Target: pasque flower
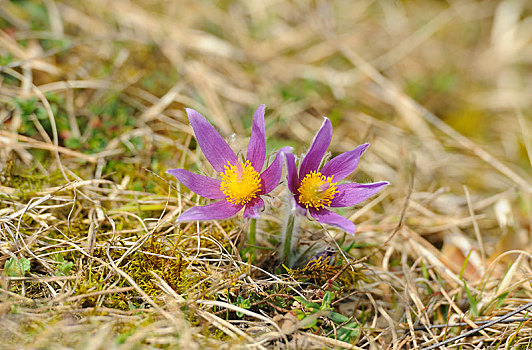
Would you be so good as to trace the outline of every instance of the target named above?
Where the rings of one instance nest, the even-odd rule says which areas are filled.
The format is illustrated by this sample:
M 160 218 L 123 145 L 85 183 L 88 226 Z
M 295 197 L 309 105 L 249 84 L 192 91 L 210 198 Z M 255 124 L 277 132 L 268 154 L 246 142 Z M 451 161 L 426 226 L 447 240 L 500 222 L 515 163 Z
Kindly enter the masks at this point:
M 279 183 L 282 172 L 283 158 L 284 153 L 288 151 L 289 146 L 279 150 L 274 161 L 262 172 L 266 157 L 266 141 L 264 117 L 265 106 L 261 104 L 254 114 L 252 130 L 248 148 L 246 161 L 240 160 L 227 143 L 209 122 L 200 114 L 192 109 L 186 109 L 189 120 L 195 134 L 197 142 L 207 159 L 219 175 L 219 178 L 212 178 L 190 172 L 184 169 L 173 169 L 166 171 L 173 175 L 188 188 L 200 196 L 218 201 L 208 205 L 194 207 L 182 213 L 179 217 L 179 221 L 224 219 L 233 216 L 244 208 L 244 218 L 255 218 L 259 216 L 259 210 L 265 205 L 261 196 L 270 193 Z
M 325 207 L 345 207 L 357 204 L 374 195 L 386 186 L 389 182 L 381 182 L 364 184 L 356 183 L 339 183 L 355 170 L 359 162 L 359 158 L 369 145 L 367 143 L 359 146 L 352 150 L 341 154 L 326 163 L 323 167 L 319 169 L 323 157 L 332 139 L 332 124 L 326 117 L 322 126 L 318 132 L 309 150 L 301 162 L 298 173 L 294 154 L 286 154 L 288 177 L 288 186 L 293 195 L 297 207 L 301 210 L 308 210 L 309 214 L 319 222 L 337 226 L 350 233 L 355 233 L 354 223 Z

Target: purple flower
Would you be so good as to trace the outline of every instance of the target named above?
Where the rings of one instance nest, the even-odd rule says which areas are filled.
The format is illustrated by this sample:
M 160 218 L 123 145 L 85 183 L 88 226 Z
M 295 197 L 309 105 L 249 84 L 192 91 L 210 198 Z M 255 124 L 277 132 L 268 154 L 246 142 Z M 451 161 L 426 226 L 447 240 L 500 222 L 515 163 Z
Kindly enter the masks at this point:
M 211 204 L 192 208 L 184 212 L 178 217 L 179 221 L 224 219 L 234 215 L 244 208 L 244 217 L 256 218 L 260 209 L 265 205 L 260 196 L 270 193 L 279 183 L 282 172 L 283 154 L 289 151 L 289 146 L 278 151 L 275 159 L 270 166 L 261 173 L 266 157 L 266 141 L 264 117 L 265 106 L 261 104 L 254 114 L 252 131 L 248 147 L 247 158 L 244 162 L 240 160 L 226 142 L 209 122 L 200 114 L 192 109 L 186 109 L 189 120 L 195 134 L 198 144 L 209 162 L 219 174 L 220 178 L 212 178 L 196 174 L 183 169 L 173 169 L 166 171 L 175 177 L 191 190 L 202 197 L 220 200 Z
M 345 207 L 357 204 L 374 195 L 386 186 L 389 182 L 381 182 L 365 184 L 353 183 L 347 183 L 337 184 L 355 170 L 358 164 L 359 158 L 369 145 L 367 143 L 359 146 L 352 150 L 341 154 L 329 161 L 319 170 L 319 166 L 332 138 L 332 125 L 327 117 L 317 134 L 310 148 L 301 163 L 298 174 L 294 154 L 286 154 L 286 158 L 288 174 L 288 186 L 299 209 L 307 210 L 318 222 L 337 226 L 354 235 L 355 225 L 344 217 L 329 210 L 324 207 Z

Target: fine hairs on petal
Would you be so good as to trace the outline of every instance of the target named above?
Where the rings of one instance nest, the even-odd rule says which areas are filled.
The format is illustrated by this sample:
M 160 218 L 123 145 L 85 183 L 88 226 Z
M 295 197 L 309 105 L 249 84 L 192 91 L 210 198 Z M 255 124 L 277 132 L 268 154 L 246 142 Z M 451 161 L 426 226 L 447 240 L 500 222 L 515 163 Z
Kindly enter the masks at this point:
M 381 191 L 385 187 L 390 183 L 388 182 L 379 182 L 377 183 L 369 183 L 365 184 L 353 183 L 345 183 L 338 186 L 338 194 L 332 199 L 330 207 L 346 207 L 355 205 L 371 197 Z
M 203 197 L 211 199 L 221 199 L 225 198 L 225 196 L 220 189 L 221 180 L 208 177 L 190 172 L 184 169 L 171 169 L 166 172 L 174 176 L 184 185 L 190 190 Z
M 197 142 L 208 161 L 218 173 L 224 170 L 225 165 L 229 162 L 231 164 L 236 164 L 238 160 L 237 156 L 222 137 L 211 124 L 207 121 L 205 117 L 193 109 L 187 108 L 186 111 L 195 134 Z
M 302 218 L 301 212 L 292 196 L 289 196 L 286 204 L 285 202 L 285 216 L 283 220 L 283 227 L 281 237 L 281 247 L 280 251 L 281 255 L 281 259 L 285 261 L 287 266 L 293 267 L 297 259 L 296 244 L 298 242 L 299 232 L 299 223 L 301 216 Z
M 205 206 L 199 206 L 191 208 L 184 212 L 178 217 L 177 221 L 185 221 L 208 220 L 217 220 L 229 218 L 239 212 L 243 207 L 243 205 L 234 204 L 224 200 L 220 200 L 222 201 L 215 202 Z
M 318 168 L 328 147 L 329 147 L 332 137 L 332 124 L 328 118 L 324 117 L 324 121 L 321 128 L 316 135 L 307 153 L 303 159 L 300 166 L 299 175 L 300 182 L 310 171 L 314 170 L 318 170 Z
M 292 148 L 290 147 L 283 147 L 278 151 L 274 160 L 265 171 L 261 174 L 261 178 L 264 186 L 263 190 L 260 194 L 267 194 L 271 192 L 279 184 L 282 174 L 282 170 L 284 159 L 288 152 L 290 152 Z
M 261 209 L 263 208 L 265 204 L 263 199 L 259 198 L 256 199 L 256 200 L 246 205 L 245 209 L 244 210 L 244 218 L 259 218 Z
M 285 154 L 287 173 L 288 187 L 291 193 L 296 194 L 299 187 L 299 180 L 295 157 L 292 153 Z
M 252 130 L 248 146 L 248 149 L 246 158 L 250 162 L 257 172 L 261 172 L 262 168 L 263 168 L 266 156 L 266 138 L 264 117 L 265 105 L 263 104 L 258 107 L 253 116 L 253 121 Z
M 341 181 L 355 171 L 359 163 L 359 159 L 365 151 L 369 146 L 369 143 L 365 143 L 348 152 L 345 152 L 328 161 L 321 170 L 321 173 L 326 176 L 330 176 L 334 175 L 336 181 Z

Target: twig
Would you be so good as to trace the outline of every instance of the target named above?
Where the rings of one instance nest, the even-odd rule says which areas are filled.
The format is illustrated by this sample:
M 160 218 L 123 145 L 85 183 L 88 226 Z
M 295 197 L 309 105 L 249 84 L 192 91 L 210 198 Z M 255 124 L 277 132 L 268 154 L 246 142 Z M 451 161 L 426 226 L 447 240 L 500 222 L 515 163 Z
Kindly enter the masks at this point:
M 90 155 L 73 150 L 60 146 L 55 146 L 51 144 L 45 142 L 39 141 L 27 136 L 17 134 L 3 130 L 0 130 L 0 136 L 6 138 L 2 140 L 2 144 L 7 144 L 7 140 L 10 143 L 16 143 L 21 146 L 25 148 L 33 148 L 47 150 L 51 152 L 58 152 L 74 158 L 72 159 L 77 159 L 85 161 L 92 163 L 96 163 L 98 161 L 98 157 Z M 18 143 L 14 141 L 17 139 Z
M 488 322 L 479 327 L 466 332 L 462 334 L 446 340 L 436 344 L 434 344 L 428 347 L 422 348 L 422 350 L 429 350 L 437 348 L 448 344 L 460 339 L 465 338 L 477 333 L 482 330 L 490 327 L 496 324 L 501 323 L 516 314 L 531 307 L 532 307 L 532 301 L 515 310 L 510 312 L 503 316 L 497 319 Z
M 412 159 L 411 161 L 410 178 L 409 187 L 407 195 L 404 202 L 399 221 L 393 232 L 390 235 L 379 247 L 382 247 L 388 244 L 391 240 L 397 233 L 403 227 L 411 195 L 412 195 L 414 186 L 414 181 L 416 166 L 415 159 Z
M 437 329 L 451 327 L 470 327 L 470 325 L 466 322 L 458 322 L 460 323 L 448 324 L 439 324 L 427 326 L 416 326 L 415 325 L 414 330 L 418 331 L 421 330 L 421 331 L 431 329 Z M 512 318 L 514 319 L 509 319 L 498 322 L 499 323 L 508 324 L 506 323 L 525 322 L 531 320 L 532 320 L 532 318 Z M 472 322 L 476 325 L 483 325 L 487 323 L 492 322 L 492 320 L 485 320 L 483 321 L 474 321 Z M 405 331 L 410 331 L 406 329 L 405 329 Z
M 480 231 L 479 226 L 475 217 L 475 215 L 472 203 L 470 194 L 466 186 L 464 184 L 463 188 L 465 193 L 469 211 L 470 217 L 471 217 L 474 229 L 475 235 L 477 239 L 479 246 L 481 254 L 482 260 L 482 268 L 485 272 L 486 255 L 486 252 L 481 232 Z

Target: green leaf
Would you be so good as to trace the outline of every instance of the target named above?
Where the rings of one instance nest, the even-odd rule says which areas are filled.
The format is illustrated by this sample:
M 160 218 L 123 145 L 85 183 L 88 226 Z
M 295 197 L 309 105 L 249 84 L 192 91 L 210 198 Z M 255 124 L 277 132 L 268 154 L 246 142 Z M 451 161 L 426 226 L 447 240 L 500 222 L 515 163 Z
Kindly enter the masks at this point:
M 71 270 L 73 266 L 73 263 L 71 262 L 63 262 L 59 264 L 56 269 L 56 275 L 59 276 L 65 276 L 69 275 Z
M 356 322 L 352 322 L 348 324 L 347 324 L 338 330 L 337 335 L 338 333 L 338 339 L 345 342 L 350 342 L 353 338 L 357 337 L 359 332 L 358 328 L 358 324 Z
M 58 276 L 65 276 L 69 275 L 71 270 L 73 266 L 73 263 L 69 261 L 65 261 L 62 255 L 62 254 L 59 253 L 55 255 L 55 259 L 58 263 L 55 269 L 55 275 Z
M 310 308 L 310 304 L 312 304 L 309 302 L 304 298 L 300 296 L 295 296 L 294 299 L 307 308 Z
M 504 302 L 509 293 L 509 291 L 507 291 L 502 293 L 497 297 L 497 301 L 496 308 L 497 310 Z
M 298 309 L 295 309 L 291 311 L 296 317 L 298 320 L 302 320 L 305 316 L 305 313 L 302 311 Z
M 5 264 L 4 269 L 7 275 L 13 277 L 23 277 L 30 269 L 30 262 L 28 259 L 24 258 L 19 259 L 13 258 L 11 258 L 7 260 Z
M 333 299 L 334 298 L 332 293 L 328 291 L 327 291 L 324 296 L 322 302 L 321 309 L 331 308 L 330 307 L 330 305 Z
M 473 296 L 470 291 L 465 281 L 463 281 L 464 287 L 470 304 L 474 315 L 477 317 L 479 316 L 477 305 L 477 301 Z
M 250 299 L 245 299 L 241 296 L 239 295 L 237 298 L 237 303 L 236 301 L 237 306 L 238 306 L 244 309 L 249 309 L 251 305 Z M 236 311 L 236 315 L 240 318 L 244 316 L 244 313 L 240 312 L 241 311 Z
M 303 328 L 311 328 L 317 325 L 318 319 L 318 318 L 312 315 L 308 316 L 306 316 L 301 322 L 303 325 L 304 323 Z
M 251 305 L 250 299 L 244 299 L 242 303 L 240 303 L 240 307 L 247 309 L 249 309 Z
M 468 254 L 465 258 L 460 271 L 459 275 L 459 279 L 463 279 L 463 275 L 465 271 L 467 265 L 473 251 L 474 250 L 470 250 Z
M 21 110 L 22 114 L 23 117 L 32 114 L 37 108 L 37 99 L 35 98 L 31 98 L 27 100 L 17 98 L 13 100 L 15 104 L 18 109 Z
M 68 138 L 64 141 L 66 147 L 70 148 L 71 149 L 79 149 L 82 147 L 82 143 L 81 142 L 78 138 L 72 137 Z
M 430 276 L 426 267 L 423 261 L 424 260 L 421 260 L 421 264 L 422 272 L 423 276 L 427 281 L 430 280 Z M 428 292 L 430 294 L 434 293 L 429 283 L 428 282 L 426 283 Z
M 316 311 L 320 310 L 320 306 L 321 307 L 319 304 L 312 302 L 310 302 L 308 307 L 310 311 Z
M 334 323 L 341 324 L 348 321 L 349 319 L 350 318 L 346 316 L 339 313 L 333 312 L 330 313 L 329 317 Z

